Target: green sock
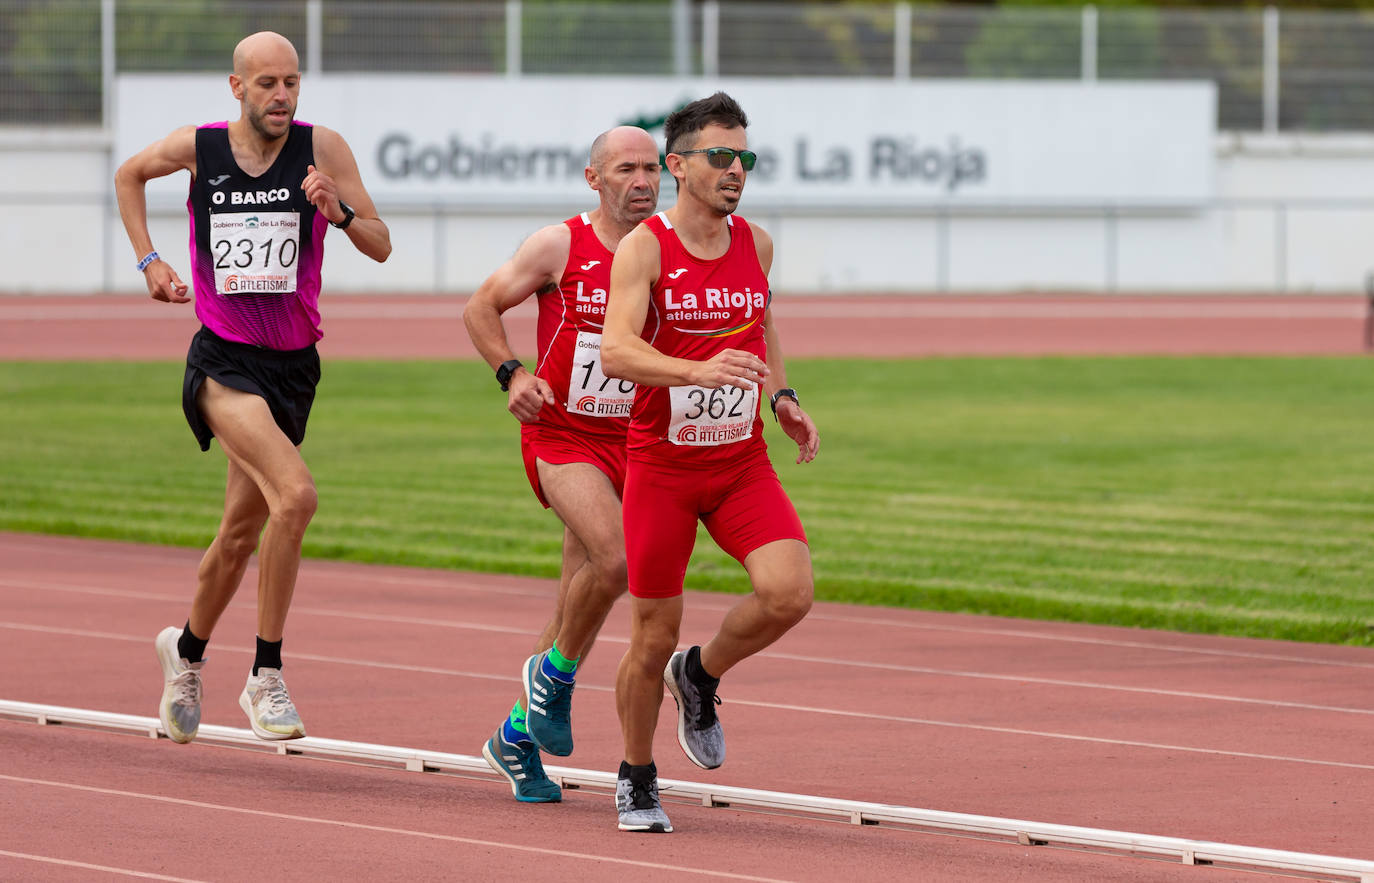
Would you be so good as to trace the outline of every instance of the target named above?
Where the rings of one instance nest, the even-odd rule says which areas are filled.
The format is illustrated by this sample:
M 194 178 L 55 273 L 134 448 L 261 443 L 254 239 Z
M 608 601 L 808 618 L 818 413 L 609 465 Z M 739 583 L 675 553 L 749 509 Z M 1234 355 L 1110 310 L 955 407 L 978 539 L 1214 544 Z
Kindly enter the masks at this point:
M 529 736 L 526 724 L 526 713 L 517 699 L 507 721 L 503 726 L 503 737 L 508 743 L 513 744 L 532 741 Z
M 577 668 L 579 660 L 575 659 L 569 660 L 559 651 L 555 642 L 549 651 L 548 658 L 549 662 L 560 672 L 564 674 L 574 674 Z

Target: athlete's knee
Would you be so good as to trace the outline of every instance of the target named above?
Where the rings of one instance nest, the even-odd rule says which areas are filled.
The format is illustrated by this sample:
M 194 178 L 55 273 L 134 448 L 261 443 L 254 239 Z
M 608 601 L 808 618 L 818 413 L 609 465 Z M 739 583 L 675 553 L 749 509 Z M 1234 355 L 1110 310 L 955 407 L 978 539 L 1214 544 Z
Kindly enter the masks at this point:
M 594 582 L 603 596 L 613 601 L 625 592 L 628 586 L 628 571 L 623 546 L 591 556 L 586 566 L 593 568 Z
M 634 648 L 634 655 L 647 677 L 660 677 L 664 667 L 677 648 L 677 634 L 655 633 L 651 635 L 645 635 L 636 642 Z
M 308 479 L 294 483 L 282 490 L 277 505 L 270 515 L 277 526 L 303 535 L 305 530 L 318 508 L 318 495 L 312 480 Z
M 798 623 L 808 614 L 812 607 L 814 596 L 813 586 L 810 580 L 799 579 L 786 585 L 770 587 L 767 591 L 757 593 L 763 605 L 765 614 L 774 621 L 789 627 Z
M 247 521 L 223 522 L 217 538 L 217 545 L 222 556 L 235 564 L 245 562 L 257 548 L 263 523 L 259 520 Z
M 639 623 L 633 631 L 630 654 L 633 660 L 646 672 L 653 676 L 661 675 L 662 669 L 677 647 L 679 636 L 678 623 L 662 619 Z

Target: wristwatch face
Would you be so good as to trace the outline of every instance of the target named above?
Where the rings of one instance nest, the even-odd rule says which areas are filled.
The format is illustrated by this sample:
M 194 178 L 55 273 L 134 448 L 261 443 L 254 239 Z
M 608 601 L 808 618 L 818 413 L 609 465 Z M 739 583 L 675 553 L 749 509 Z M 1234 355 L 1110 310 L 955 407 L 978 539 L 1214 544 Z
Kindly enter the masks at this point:
M 507 389 L 510 380 L 514 372 L 522 364 L 517 360 L 509 360 L 498 367 L 496 374 L 496 378 L 498 383 L 503 389 Z

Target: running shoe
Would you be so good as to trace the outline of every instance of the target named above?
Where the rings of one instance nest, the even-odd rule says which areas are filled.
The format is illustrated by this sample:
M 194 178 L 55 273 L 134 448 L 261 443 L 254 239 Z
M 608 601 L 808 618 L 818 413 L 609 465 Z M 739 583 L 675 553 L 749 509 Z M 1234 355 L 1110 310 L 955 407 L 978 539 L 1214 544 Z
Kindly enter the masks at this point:
M 264 740 L 284 740 L 305 737 L 304 726 L 287 690 L 279 669 L 260 667 L 258 675 L 248 677 L 245 687 L 239 698 L 239 704 L 248 717 L 254 733 Z
M 516 801 L 533 803 L 560 802 L 562 795 L 560 786 L 549 778 L 544 771 L 537 747 L 532 744 L 527 748 L 506 741 L 499 727 L 496 734 L 483 745 L 482 754 L 490 766 L 509 781 Z
M 191 663 L 179 655 L 178 641 L 183 629 L 175 626 L 170 626 L 160 632 L 155 640 L 155 649 L 164 677 L 164 687 L 159 708 L 159 717 L 164 733 L 175 743 L 188 743 L 196 737 L 201 717 L 202 693 L 201 671 L 206 660 Z
M 525 691 L 527 712 L 526 727 L 531 738 L 539 749 L 556 756 L 569 756 L 573 750 L 570 716 L 571 697 L 575 685 L 548 677 L 542 670 L 542 664 L 546 656 L 547 652 L 533 655 L 525 662 L 522 679 Z
M 679 744 L 689 759 L 702 769 L 716 769 L 724 763 L 726 751 L 723 730 L 714 708 L 721 702 L 713 689 L 704 689 L 690 680 L 685 673 L 685 663 L 688 651 L 678 651 L 673 654 L 664 670 L 664 681 L 677 706 L 677 731 Z
M 628 777 L 618 777 L 615 799 L 619 819 L 618 828 L 623 831 L 658 833 L 672 833 L 673 827 L 661 805 L 656 776 L 646 782 L 637 782 Z

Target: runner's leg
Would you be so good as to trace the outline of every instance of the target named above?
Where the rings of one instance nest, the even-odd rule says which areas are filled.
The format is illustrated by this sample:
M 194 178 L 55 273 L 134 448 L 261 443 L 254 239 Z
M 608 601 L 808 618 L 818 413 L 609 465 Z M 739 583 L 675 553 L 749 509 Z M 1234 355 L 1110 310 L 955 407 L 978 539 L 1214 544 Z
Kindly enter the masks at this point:
M 664 692 L 663 671 L 677 644 L 683 608 L 683 596 L 679 595 L 667 598 L 633 598 L 631 602 L 631 644 L 622 660 L 618 671 L 616 697 L 625 748 L 625 761 L 634 766 L 648 765 L 653 759 L 653 740 Z
M 608 477 L 596 466 L 583 462 L 552 464 L 539 460 L 538 464 L 540 484 L 552 508 L 565 525 L 565 550 L 572 539 L 582 551 L 582 564 L 571 574 L 562 606 L 562 622 L 556 636 L 559 652 L 569 659 L 579 659 L 589 651 L 611 607 L 626 589 L 626 568 L 620 498 Z
M 739 662 L 769 646 L 799 622 L 810 609 L 813 598 L 813 578 L 809 547 L 798 540 L 787 539 L 768 543 L 748 554 L 743 562 L 754 590 L 728 612 L 717 633 L 701 650 L 701 666 L 711 676 L 718 678 Z
M 261 492 L 246 472 L 230 460 L 227 471 L 224 513 L 216 536 L 202 558 L 198 570 L 198 584 L 189 619 L 192 634 L 207 641 L 238 588 L 252 554 L 256 550 L 261 533 L 269 514 L 267 503 Z
M 197 401 L 202 413 L 230 460 L 252 481 L 265 501 L 269 515 L 259 548 L 258 636 L 269 642 L 280 641 L 295 587 L 304 533 L 318 506 L 313 479 L 299 451 L 275 423 L 265 400 L 259 396 L 233 389 L 206 378 Z

